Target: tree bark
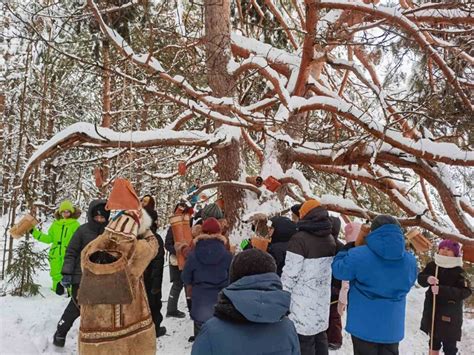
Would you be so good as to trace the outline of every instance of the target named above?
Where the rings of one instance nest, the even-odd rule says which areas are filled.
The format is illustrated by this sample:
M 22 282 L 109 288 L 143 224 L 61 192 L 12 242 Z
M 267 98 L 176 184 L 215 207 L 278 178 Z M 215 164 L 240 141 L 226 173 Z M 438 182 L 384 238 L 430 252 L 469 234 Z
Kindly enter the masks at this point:
M 231 53 L 230 28 L 230 0 L 224 0 L 220 1 L 212 0 L 208 0 L 204 1 L 205 11 L 206 60 L 208 82 L 214 96 L 225 97 L 231 96 L 234 88 L 234 82 L 232 78 L 228 73 L 227 68 Z M 241 148 L 241 140 L 234 139 L 230 145 L 224 148 L 215 149 L 217 164 L 215 168 L 220 180 L 227 181 L 240 181 Z M 223 197 L 225 213 L 231 229 L 235 228 L 238 222 L 238 211 L 243 207 L 243 194 L 242 190 L 234 188 L 223 188 L 219 190 Z M 216 123 L 216 128 L 222 125 Z

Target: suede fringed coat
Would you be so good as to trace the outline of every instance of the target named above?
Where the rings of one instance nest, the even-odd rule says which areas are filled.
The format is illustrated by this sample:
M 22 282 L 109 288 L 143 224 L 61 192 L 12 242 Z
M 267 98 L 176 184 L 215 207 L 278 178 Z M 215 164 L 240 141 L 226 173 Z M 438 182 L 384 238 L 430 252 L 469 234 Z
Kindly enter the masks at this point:
M 143 279 L 144 270 L 157 253 L 158 249 L 158 243 L 152 232 L 148 229 L 142 230 L 145 223 L 140 223 L 140 231 L 138 222 L 130 216 L 123 214 L 110 222 L 103 234 L 89 244 L 82 252 L 82 261 L 83 277 L 81 282 L 80 291 L 87 284 L 87 273 L 97 275 L 112 274 L 126 264 L 132 296 L 131 303 L 121 304 L 109 304 L 106 300 L 99 304 L 88 304 L 87 298 L 88 294 L 93 298 L 102 297 L 107 291 L 113 300 L 115 293 L 120 293 L 124 287 L 119 283 L 113 287 L 105 286 L 97 290 L 87 290 L 81 302 L 81 294 L 79 294 L 79 301 L 81 309 L 81 318 L 79 340 L 79 354 L 84 355 L 105 355 L 128 354 L 146 355 L 156 354 L 156 335 L 146 296 Z M 126 257 L 110 264 L 98 264 L 90 262 L 90 257 L 93 253 L 102 250 L 113 250 Z

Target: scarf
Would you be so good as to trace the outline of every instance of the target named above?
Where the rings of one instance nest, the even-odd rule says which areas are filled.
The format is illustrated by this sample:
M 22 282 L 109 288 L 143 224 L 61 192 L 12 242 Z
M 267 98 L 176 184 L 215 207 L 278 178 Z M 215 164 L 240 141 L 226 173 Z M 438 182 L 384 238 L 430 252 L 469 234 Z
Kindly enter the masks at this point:
M 449 269 L 452 268 L 458 267 L 462 267 L 463 265 L 462 257 L 461 256 L 457 257 L 444 256 L 436 253 L 435 256 L 434 260 L 436 265 L 440 267 Z

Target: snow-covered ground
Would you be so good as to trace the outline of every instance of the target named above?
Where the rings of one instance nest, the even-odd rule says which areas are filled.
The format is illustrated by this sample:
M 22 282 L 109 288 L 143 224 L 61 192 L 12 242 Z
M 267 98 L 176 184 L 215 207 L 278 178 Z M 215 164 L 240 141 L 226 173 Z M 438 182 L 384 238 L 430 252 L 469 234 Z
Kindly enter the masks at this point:
M 40 292 L 44 295 L 27 298 L 8 296 L 0 297 L 0 354 L 76 354 L 79 320 L 77 320 L 67 337 L 65 349 L 56 348 L 51 342 L 56 326 L 56 324 L 68 302 L 68 298 L 55 295 L 49 290 L 50 282 L 48 271 L 40 272 L 38 280 L 42 287 Z M 421 317 L 424 297 L 424 289 L 418 288 L 413 288 L 408 297 L 405 340 L 400 343 L 400 354 L 415 354 L 419 355 L 427 354 L 428 342 L 428 337 L 418 329 Z M 192 344 L 186 340 L 192 335 L 192 323 L 188 316 L 184 319 L 165 318 L 163 324 L 168 330 L 167 335 L 157 339 L 157 354 L 176 355 L 190 354 Z M 463 332 L 463 340 L 458 347 L 463 355 L 472 354 L 474 347 L 474 319 L 465 318 Z M 352 354 L 352 347 L 349 334 L 344 333 L 344 346 L 339 350 L 330 353 L 335 355 Z M 168 269 L 165 265 L 165 275 L 163 285 L 164 301 L 166 300 L 170 286 Z M 179 306 L 181 310 L 185 310 L 185 301 L 182 294 Z M 162 308 L 166 310 L 166 301 Z

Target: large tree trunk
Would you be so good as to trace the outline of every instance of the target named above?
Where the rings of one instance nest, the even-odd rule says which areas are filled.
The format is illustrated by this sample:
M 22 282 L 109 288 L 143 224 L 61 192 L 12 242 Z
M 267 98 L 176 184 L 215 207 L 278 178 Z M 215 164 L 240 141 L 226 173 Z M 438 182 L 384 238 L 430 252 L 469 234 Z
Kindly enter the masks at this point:
M 231 52 L 230 39 L 230 0 L 224 0 L 218 1 L 212 0 L 205 0 L 205 5 L 206 59 L 208 83 L 213 92 L 213 95 L 221 97 L 226 96 L 232 96 L 234 85 L 234 81 L 227 71 L 227 65 L 229 61 Z M 239 180 L 240 176 L 241 152 L 241 141 L 234 140 L 231 145 L 220 149 L 216 149 L 217 165 L 215 169 L 218 175 L 220 180 Z M 233 188 L 224 188 L 220 191 L 225 203 L 225 213 L 230 223 L 231 229 L 235 228 L 238 221 L 238 211 L 243 205 L 243 194 L 242 190 Z

